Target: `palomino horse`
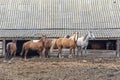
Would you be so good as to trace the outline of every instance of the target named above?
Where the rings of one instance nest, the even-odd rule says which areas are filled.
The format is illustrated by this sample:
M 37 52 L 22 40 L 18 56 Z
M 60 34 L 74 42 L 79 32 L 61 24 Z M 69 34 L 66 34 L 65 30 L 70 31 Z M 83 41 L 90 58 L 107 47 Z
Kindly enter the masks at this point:
M 68 49 L 69 48 L 70 49 L 70 53 L 69 57 L 72 57 L 71 53 L 72 55 L 72 50 L 75 55 L 76 40 L 77 41 L 78 36 L 78 32 L 75 32 L 72 37 L 68 38 L 59 38 L 53 41 L 55 42 L 52 43 L 51 50 L 50 49 L 51 53 L 54 46 L 55 44 L 57 46 L 58 50 L 58 55 L 60 59 L 62 55 L 61 53 L 62 49 L 63 48 L 67 48 Z
M 21 57 L 23 54 L 24 53 L 24 60 L 26 61 L 26 57 L 29 50 L 37 51 L 38 52 L 41 59 L 41 57 L 43 53 L 42 53 L 44 49 L 44 43 L 46 39 L 46 36 L 45 35 L 42 35 L 42 36 L 38 42 L 32 42 L 32 41 L 29 41 L 23 44 L 23 47 L 22 47 Z M 24 52 L 25 52 L 25 53 Z
M 73 40 L 74 42 L 77 41 L 78 37 L 78 32 L 74 32 L 74 34 L 72 36 L 68 35 L 67 35 L 63 38 L 67 38 Z
M 7 62 L 8 60 L 8 63 L 11 63 L 11 61 L 14 55 L 15 58 L 17 48 L 16 45 L 16 40 L 12 40 L 14 41 L 7 43 L 6 50 L 7 52 L 5 54 L 5 58 L 4 62 Z
M 78 37 L 77 44 L 77 50 L 78 48 L 77 56 L 81 50 L 81 57 L 82 55 L 83 49 L 85 49 L 85 53 L 87 53 L 87 51 L 86 50 L 88 45 L 89 39 L 95 39 L 95 36 L 94 35 L 90 30 L 86 35 L 79 38 Z

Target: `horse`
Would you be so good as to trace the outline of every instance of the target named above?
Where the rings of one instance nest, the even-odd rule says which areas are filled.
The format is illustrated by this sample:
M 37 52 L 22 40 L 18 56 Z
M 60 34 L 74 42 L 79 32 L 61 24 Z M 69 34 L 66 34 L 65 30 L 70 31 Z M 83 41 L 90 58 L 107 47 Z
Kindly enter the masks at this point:
M 42 36 L 38 42 L 28 41 L 28 42 L 26 42 L 23 44 L 22 50 L 20 54 L 22 57 L 23 53 L 24 53 L 24 59 L 26 61 L 27 60 L 26 57 L 29 50 L 32 50 L 32 51 L 37 51 L 37 53 L 39 53 L 39 57 L 41 58 L 44 50 L 44 43 L 46 39 L 46 35 L 42 35 Z M 25 52 L 25 53 L 24 52 Z
M 77 54 L 78 56 L 80 51 L 81 51 L 81 55 L 82 57 L 83 48 L 85 51 L 85 53 L 87 53 L 86 48 L 87 50 L 88 43 L 90 39 L 94 40 L 95 38 L 94 34 L 90 31 L 88 31 L 88 33 L 86 35 L 79 38 L 78 37 L 77 43 L 77 47 L 78 51 L 77 49 Z
M 65 38 L 70 38 L 70 35 L 66 35 L 66 36 L 63 37 Z
M 74 35 L 69 38 L 59 38 L 54 40 L 50 49 L 51 53 L 55 44 L 56 45 L 58 49 L 58 57 L 61 58 L 62 54 L 61 55 L 62 48 L 67 48 L 68 49 L 69 48 L 70 49 L 70 53 L 69 58 L 73 57 L 72 56 L 71 53 L 72 55 L 72 50 L 75 56 L 75 51 L 76 43 L 78 36 L 78 32 L 76 32 L 73 34 Z
M 12 42 L 7 43 L 5 56 L 5 60 L 2 62 L 6 62 L 11 63 L 11 62 L 13 59 L 13 57 L 15 57 L 17 49 L 16 42 L 16 40 L 12 40 Z
M 48 58 L 49 56 L 49 52 L 52 45 L 52 43 L 57 39 L 51 39 L 49 40 L 47 39 L 44 44 L 45 52 L 45 57 Z M 57 49 L 57 47 L 58 46 L 54 45 L 54 49 Z

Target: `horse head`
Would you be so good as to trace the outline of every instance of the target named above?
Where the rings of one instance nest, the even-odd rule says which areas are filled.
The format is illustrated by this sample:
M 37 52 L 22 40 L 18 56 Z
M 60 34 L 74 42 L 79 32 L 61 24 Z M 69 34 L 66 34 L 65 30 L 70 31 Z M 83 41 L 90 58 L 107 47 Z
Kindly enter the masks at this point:
M 73 34 L 74 38 L 75 43 L 76 42 L 78 38 L 78 32 L 74 32 L 74 36 Z
M 46 35 L 42 35 L 41 39 L 39 40 L 42 40 L 44 43 L 46 40 Z
M 12 40 L 13 43 L 16 43 L 18 41 L 16 40 Z
M 95 39 L 95 37 L 92 31 L 89 31 L 88 34 L 89 38 L 93 40 Z

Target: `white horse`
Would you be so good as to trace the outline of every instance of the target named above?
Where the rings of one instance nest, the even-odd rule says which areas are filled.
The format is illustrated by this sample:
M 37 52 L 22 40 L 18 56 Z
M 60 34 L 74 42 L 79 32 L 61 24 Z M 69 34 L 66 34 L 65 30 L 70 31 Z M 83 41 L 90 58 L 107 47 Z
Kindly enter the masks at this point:
M 94 40 L 95 38 L 94 34 L 90 31 L 86 34 L 86 35 L 79 38 L 78 37 L 77 44 L 77 54 L 78 56 L 81 50 L 81 55 L 82 57 L 83 48 L 85 51 L 85 53 L 87 53 L 86 48 L 87 50 L 88 43 L 90 39 Z

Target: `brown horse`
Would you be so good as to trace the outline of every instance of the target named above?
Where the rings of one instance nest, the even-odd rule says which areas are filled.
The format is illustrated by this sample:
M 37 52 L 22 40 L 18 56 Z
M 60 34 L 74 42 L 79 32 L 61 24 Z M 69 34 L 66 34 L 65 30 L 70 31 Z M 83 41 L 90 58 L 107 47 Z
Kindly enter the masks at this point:
M 48 58 L 49 56 L 49 52 L 51 47 L 55 40 L 56 39 L 51 40 L 53 39 L 49 40 L 46 40 L 44 44 L 45 50 L 45 57 Z M 54 49 L 57 49 L 57 47 L 58 46 L 54 45 Z
M 58 54 L 59 58 L 61 58 L 61 54 L 62 48 L 67 48 L 68 49 L 69 48 L 70 49 L 70 53 L 69 57 L 72 57 L 71 53 L 72 55 L 72 50 L 75 56 L 75 51 L 76 43 L 78 36 L 78 32 L 76 32 L 73 34 L 74 35 L 69 38 L 59 38 L 53 41 L 51 48 L 50 52 L 51 51 L 52 52 L 54 45 L 56 45 L 58 49 Z
M 7 62 L 10 63 L 11 63 L 11 61 L 14 55 L 14 57 L 15 57 L 17 49 L 16 44 L 16 40 L 12 40 L 14 41 L 7 43 L 6 50 L 4 63 L 5 62 L 9 61 Z
M 46 37 L 47 36 L 43 35 L 42 36 L 38 42 L 35 42 L 29 41 L 23 44 L 22 51 L 20 55 L 22 56 L 25 51 L 24 58 L 25 62 L 26 61 L 26 57 L 29 50 L 37 51 L 39 54 L 40 58 L 41 58 L 43 50 L 44 50 L 44 43 L 46 39 Z

